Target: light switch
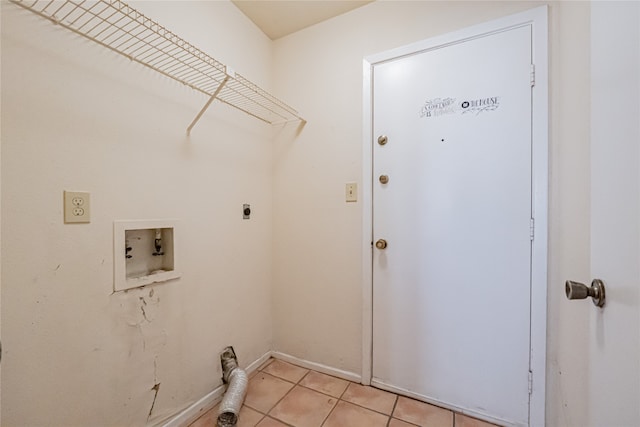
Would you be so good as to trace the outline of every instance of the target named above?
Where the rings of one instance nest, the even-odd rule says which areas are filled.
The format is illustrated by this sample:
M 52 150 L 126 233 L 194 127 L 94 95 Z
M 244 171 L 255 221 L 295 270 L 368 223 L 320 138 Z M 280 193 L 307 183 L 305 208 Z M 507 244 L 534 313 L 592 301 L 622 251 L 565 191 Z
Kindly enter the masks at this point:
M 357 183 L 348 183 L 347 182 L 345 191 L 346 193 L 346 202 L 356 202 L 357 200 Z
M 90 192 L 78 192 L 64 191 L 64 223 L 90 223 Z

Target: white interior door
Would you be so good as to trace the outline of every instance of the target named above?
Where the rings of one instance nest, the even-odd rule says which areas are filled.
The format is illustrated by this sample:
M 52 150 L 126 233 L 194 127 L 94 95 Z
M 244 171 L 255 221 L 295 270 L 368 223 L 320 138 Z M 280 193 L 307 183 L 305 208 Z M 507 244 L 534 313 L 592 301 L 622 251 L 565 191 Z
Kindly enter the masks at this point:
M 592 53 L 591 61 L 591 278 L 585 271 L 585 278 L 579 278 L 588 285 L 592 278 L 602 279 L 605 283 L 606 299 L 604 308 L 591 307 L 591 318 L 583 320 L 590 323 L 590 340 L 583 353 L 589 362 L 589 423 L 593 426 L 627 427 L 640 426 L 640 2 L 593 2 L 591 8 Z M 592 304 L 587 300 L 566 302 L 570 304 Z
M 373 249 L 373 384 L 507 424 L 527 426 L 529 413 L 532 217 L 532 29 L 527 25 L 375 64 L 373 68 L 373 237 L 387 241 L 385 249 Z M 384 145 L 377 142 L 382 135 L 387 136 Z

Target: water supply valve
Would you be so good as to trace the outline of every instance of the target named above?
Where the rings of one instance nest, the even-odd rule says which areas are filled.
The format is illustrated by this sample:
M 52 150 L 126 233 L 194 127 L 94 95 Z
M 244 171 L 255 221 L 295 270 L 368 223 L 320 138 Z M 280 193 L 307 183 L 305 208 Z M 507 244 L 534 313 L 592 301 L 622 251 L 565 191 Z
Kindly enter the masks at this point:
M 155 230 L 155 237 L 154 242 L 155 252 L 152 253 L 153 256 L 161 256 L 165 254 L 162 250 L 162 230 L 158 228 L 158 229 Z

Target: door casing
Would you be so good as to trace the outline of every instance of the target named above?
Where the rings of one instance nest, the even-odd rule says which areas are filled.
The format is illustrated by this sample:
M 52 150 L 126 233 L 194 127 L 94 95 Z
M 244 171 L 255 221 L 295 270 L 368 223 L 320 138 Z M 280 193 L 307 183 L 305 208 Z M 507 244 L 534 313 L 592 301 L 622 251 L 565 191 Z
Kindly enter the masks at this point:
M 370 385 L 372 377 L 373 314 L 373 157 L 373 68 L 377 64 L 401 57 L 444 47 L 448 45 L 522 26 L 531 26 L 532 32 L 534 75 L 535 82 L 532 94 L 532 207 L 535 220 L 535 233 L 532 246 L 531 295 L 531 332 L 530 355 L 532 375 L 529 426 L 545 426 L 547 290 L 548 213 L 548 12 L 547 5 L 533 9 L 391 50 L 366 57 L 363 62 L 363 156 L 362 203 L 363 207 L 362 272 L 363 311 L 362 316 L 362 384 Z

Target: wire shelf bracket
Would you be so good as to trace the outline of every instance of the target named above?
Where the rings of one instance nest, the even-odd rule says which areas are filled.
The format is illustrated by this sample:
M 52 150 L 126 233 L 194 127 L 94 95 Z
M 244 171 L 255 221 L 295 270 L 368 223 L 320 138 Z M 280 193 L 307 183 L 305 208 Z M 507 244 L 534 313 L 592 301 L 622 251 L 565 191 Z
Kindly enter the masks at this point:
M 9 0 L 11 2 L 96 43 L 183 84 L 209 97 L 206 103 L 186 130 L 188 135 L 213 101 L 217 100 L 264 122 L 274 125 L 297 121 L 307 123 L 296 110 L 196 47 L 120 0 Z
M 200 111 L 196 116 L 187 129 L 187 135 L 190 135 L 192 129 L 212 103 L 217 97 L 228 81 L 232 77 L 228 73 L 215 91 Z

